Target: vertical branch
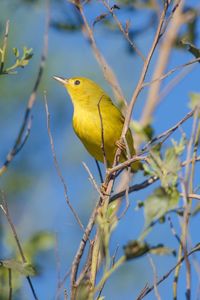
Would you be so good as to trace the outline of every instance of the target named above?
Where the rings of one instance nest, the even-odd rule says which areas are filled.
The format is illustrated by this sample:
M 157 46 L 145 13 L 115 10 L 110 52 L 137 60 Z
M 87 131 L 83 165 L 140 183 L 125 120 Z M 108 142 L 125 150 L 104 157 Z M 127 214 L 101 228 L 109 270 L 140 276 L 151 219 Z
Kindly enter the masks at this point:
M 5 61 L 6 52 L 7 48 L 8 35 L 9 31 L 9 25 L 10 21 L 8 20 L 7 19 L 6 26 L 4 37 L 3 46 L 1 50 L 0 48 L 1 56 L 1 61 L 0 70 L 0 74 L 3 73 Z
M 189 221 L 191 206 L 191 202 L 189 199 L 188 195 L 190 191 L 190 188 L 194 187 L 193 186 L 193 177 L 194 173 L 192 172 L 191 171 L 190 165 L 190 160 L 194 158 L 193 149 L 193 145 L 195 145 L 195 141 L 197 140 L 198 142 L 199 128 L 199 107 L 197 107 L 194 114 L 194 118 L 192 131 L 190 140 L 188 144 L 187 151 L 186 165 L 184 182 L 181 183 L 184 196 L 183 198 L 184 200 L 185 207 L 183 219 L 182 237 L 184 246 L 183 248 L 186 264 L 186 284 L 187 282 L 186 298 L 189 300 L 191 299 L 191 268 L 190 263 L 188 259 L 186 259 L 187 253 L 187 247 L 188 231 Z M 192 167 L 193 169 L 193 165 L 192 163 Z
M 12 270 L 10 269 L 8 269 L 8 277 L 9 291 L 8 300 L 12 300 Z
M 153 271 L 154 281 L 154 287 L 155 295 L 157 300 L 161 300 L 161 298 L 158 290 L 157 281 L 158 279 L 156 267 L 151 256 L 149 254 L 148 257 Z
M 97 105 L 98 109 L 99 116 L 100 120 L 101 134 L 101 147 L 103 155 L 104 164 L 106 169 L 107 169 L 107 161 L 105 149 L 104 131 L 103 122 L 101 111 L 100 106 L 101 101 L 104 96 L 105 95 L 102 95 Z

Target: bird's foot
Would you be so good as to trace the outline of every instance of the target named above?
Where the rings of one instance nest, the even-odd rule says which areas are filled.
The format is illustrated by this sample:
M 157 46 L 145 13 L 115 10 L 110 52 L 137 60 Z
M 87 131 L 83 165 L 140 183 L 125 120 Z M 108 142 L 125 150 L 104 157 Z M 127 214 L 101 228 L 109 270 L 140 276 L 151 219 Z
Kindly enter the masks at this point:
M 126 151 L 126 146 L 124 141 L 120 139 L 121 140 L 116 141 L 116 143 L 115 143 L 118 148 L 122 151 Z
M 101 192 L 103 196 L 111 196 L 107 193 L 106 192 L 107 188 L 107 184 L 106 183 L 102 183 L 101 187 L 100 188 L 100 192 Z

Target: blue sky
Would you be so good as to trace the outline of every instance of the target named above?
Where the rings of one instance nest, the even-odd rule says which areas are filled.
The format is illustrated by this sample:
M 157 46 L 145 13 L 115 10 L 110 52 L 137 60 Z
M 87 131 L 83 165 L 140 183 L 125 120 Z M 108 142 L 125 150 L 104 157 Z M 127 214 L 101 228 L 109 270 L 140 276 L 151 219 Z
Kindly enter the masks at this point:
M 71 125 L 73 110 L 69 97 L 63 88 L 51 79 L 53 75 L 67 76 L 83 76 L 90 77 L 104 87 L 107 92 L 113 97 L 111 90 L 106 82 L 89 46 L 80 32 L 59 32 L 51 28 L 49 34 L 49 53 L 45 72 L 33 111 L 33 118 L 31 134 L 24 148 L 15 159 L 2 180 L 1 188 L 5 189 L 9 202 L 10 210 L 21 239 L 25 240 L 35 232 L 40 231 L 48 231 L 54 234 L 57 238 L 59 256 L 61 263 L 61 274 L 63 275 L 69 267 L 80 240 L 82 234 L 66 204 L 62 185 L 55 171 L 46 126 L 46 120 L 43 97 L 43 91 L 46 90 L 51 118 L 51 128 L 53 136 L 58 160 L 68 188 L 68 195 L 85 226 L 97 199 L 97 194 L 88 179 L 88 175 L 82 165 L 82 161 L 86 162 L 98 181 L 98 174 L 94 162 L 75 135 Z M 14 6 L 3 0 L 0 16 L 1 29 L 8 17 L 10 22 L 9 48 L 25 46 L 33 48 L 34 55 L 29 65 L 23 70 L 19 70 L 17 75 L 1 78 L 0 93 L 0 137 L 2 142 L 0 154 L 0 162 L 2 163 L 15 138 L 19 128 L 30 92 L 33 86 L 37 73 L 42 46 L 44 27 L 44 4 L 39 4 L 28 6 Z M 141 60 L 135 55 L 128 53 L 125 40 L 120 34 L 110 32 L 98 23 L 95 29 L 95 35 L 99 47 L 116 73 L 125 95 L 129 102 L 141 70 Z M 184 116 L 188 111 L 189 92 L 200 92 L 199 83 L 199 68 L 197 64 L 193 69 L 173 90 L 162 102 L 157 109 L 153 118 L 153 126 L 157 134 L 169 128 Z M 127 263 L 113 275 L 105 287 L 105 293 L 106 299 L 134 299 L 148 281 L 150 285 L 153 279 L 152 270 L 147 255 L 139 259 Z M 150 188 L 130 196 L 131 205 L 126 215 L 120 222 L 111 239 L 111 248 L 112 252 L 119 244 L 119 254 L 122 254 L 122 247 L 130 240 L 137 239 L 143 227 L 144 222 L 143 210 L 135 211 L 135 203 L 140 200 L 144 200 L 154 188 Z M 57 278 L 56 267 L 55 248 L 39 255 L 37 259 L 42 271 L 39 276 L 32 279 L 40 299 L 54 299 Z M 157 224 L 147 239 L 151 244 L 163 243 L 167 246 L 178 248 L 177 243 L 171 233 L 168 223 L 163 225 Z M 162 276 L 177 260 L 172 256 L 152 257 L 157 267 L 158 274 Z M 168 69 L 193 59 L 191 54 L 178 50 L 173 50 Z M 145 54 L 150 46 L 154 31 L 150 28 L 136 41 Z M 149 89 L 145 89 L 139 97 L 134 113 L 134 118 L 138 121 Z M 159 289 L 162 299 L 171 299 L 171 276 Z M 197 229 L 199 225 L 198 216 L 191 221 L 191 229 L 193 244 L 199 241 Z M 18 176 L 25 176 L 29 182 L 24 188 L 16 189 L 9 189 L 9 183 L 14 186 Z M 91 22 L 99 13 L 100 4 L 95 4 L 88 10 L 87 15 Z M 180 299 L 184 298 L 185 286 L 184 266 L 181 274 L 179 287 Z M 23 299 L 30 299 L 29 290 L 25 281 L 22 292 Z M 4 242 L 8 231 L 7 223 L 3 218 Z M 191 120 L 184 125 L 184 129 L 189 135 L 191 128 Z M 141 15 L 136 15 L 134 21 L 138 27 L 141 23 Z M 157 56 L 157 51 L 152 61 L 149 75 L 152 72 Z M 179 233 L 179 223 L 176 217 L 171 217 Z M 196 280 L 194 275 L 192 285 L 196 293 Z M 5 257 L 10 254 L 4 246 L 3 251 Z M 155 294 L 151 293 L 146 299 L 155 299 Z M 146 11 L 142 16 L 144 20 L 150 12 Z M 122 20 L 125 18 L 121 10 L 119 14 Z M 139 174 L 136 178 L 139 183 L 142 178 Z M 180 137 L 180 133 L 176 133 L 175 137 Z M 53 10 L 51 15 L 57 14 Z

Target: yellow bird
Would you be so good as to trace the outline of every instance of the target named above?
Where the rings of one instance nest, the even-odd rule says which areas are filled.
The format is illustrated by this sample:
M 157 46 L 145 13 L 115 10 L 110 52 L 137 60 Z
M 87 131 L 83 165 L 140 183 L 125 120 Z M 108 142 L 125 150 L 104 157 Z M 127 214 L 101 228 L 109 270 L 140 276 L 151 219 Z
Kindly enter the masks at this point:
M 117 143 L 119 142 L 123 127 L 124 121 L 124 117 L 118 108 L 113 104 L 111 99 L 99 85 L 90 79 L 82 77 L 76 77 L 67 79 L 55 76 L 53 78 L 64 85 L 70 96 L 74 107 L 73 122 L 73 127 L 75 132 L 89 153 L 97 160 L 104 163 L 106 157 L 107 166 L 112 167 L 117 147 Z M 129 128 L 126 135 L 127 144 L 129 148 L 129 152 L 132 157 L 135 153 L 132 135 Z M 131 165 L 131 170 L 136 172 L 140 167 L 140 162 L 136 162 Z M 120 162 L 127 160 L 127 155 L 125 149 L 121 153 Z

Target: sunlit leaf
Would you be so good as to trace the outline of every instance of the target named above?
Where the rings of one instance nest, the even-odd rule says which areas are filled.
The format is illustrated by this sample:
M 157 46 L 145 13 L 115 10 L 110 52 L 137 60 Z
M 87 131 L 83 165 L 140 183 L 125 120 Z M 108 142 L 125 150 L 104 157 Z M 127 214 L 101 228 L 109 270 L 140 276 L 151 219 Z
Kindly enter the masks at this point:
M 172 249 L 164 246 L 160 244 L 155 246 L 150 246 L 148 243 L 135 240 L 128 242 L 123 248 L 124 248 L 124 253 L 126 257 L 127 260 L 134 259 L 148 253 L 159 255 L 176 255 L 176 252 Z
M 25 263 L 17 261 L 13 259 L 9 259 L 11 260 L 4 260 L 0 261 L 1 266 L 8 269 L 19 272 L 21 275 L 28 276 L 34 276 L 36 273 L 36 271 L 33 266 L 29 263 Z
M 18 58 L 19 56 L 19 50 L 17 48 L 13 48 L 13 52 L 16 57 Z
M 143 126 L 138 122 L 134 120 L 134 121 L 132 120 L 130 125 L 134 132 L 138 134 L 142 139 L 142 141 L 148 142 L 146 141 L 148 141 L 153 138 L 154 131 L 151 125 L 149 124 L 144 127 L 145 126 Z
M 161 244 L 154 247 L 151 247 L 149 251 L 151 253 L 157 255 L 172 255 L 176 256 L 176 251 L 174 249 L 164 246 Z
M 43 232 L 38 232 L 33 235 L 24 245 L 24 249 L 27 254 L 28 258 L 32 261 L 33 260 L 35 255 L 39 253 L 38 252 L 42 251 L 46 251 L 52 248 L 55 244 L 55 238 L 53 234 L 52 233 L 41 231 Z
M 196 58 L 200 58 L 200 49 L 196 47 L 196 46 L 191 43 L 182 41 L 182 43 L 185 47 L 186 45 L 187 50 Z M 199 62 L 200 64 L 200 61 Z
M 179 142 L 173 139 L 171 140 L 175 151 L 176 155 L 180 156 L 183 152 L 185 149 L 187 142 L 187 140 L 185 136 L 183 134 Z
M 148 197 L 144 203 L 145 224 L 147 228 L 152 222 L 152 221 L 157 220 L 165 215 L 168 211 L 176 208 L 179 200 L 179 193 L 176 188 L 171 189 L 168 189 L 168 192 L 163 188 L 160 187 L 155 190 L 153 194 Z
M 141 256 L 145 254 L 149 251 L 150 247 L 147 243 L 136 241 L 138 240 L 133 240 L 128 243 L 123 247 L 125 256 L 127 260 L 133 259 Z

